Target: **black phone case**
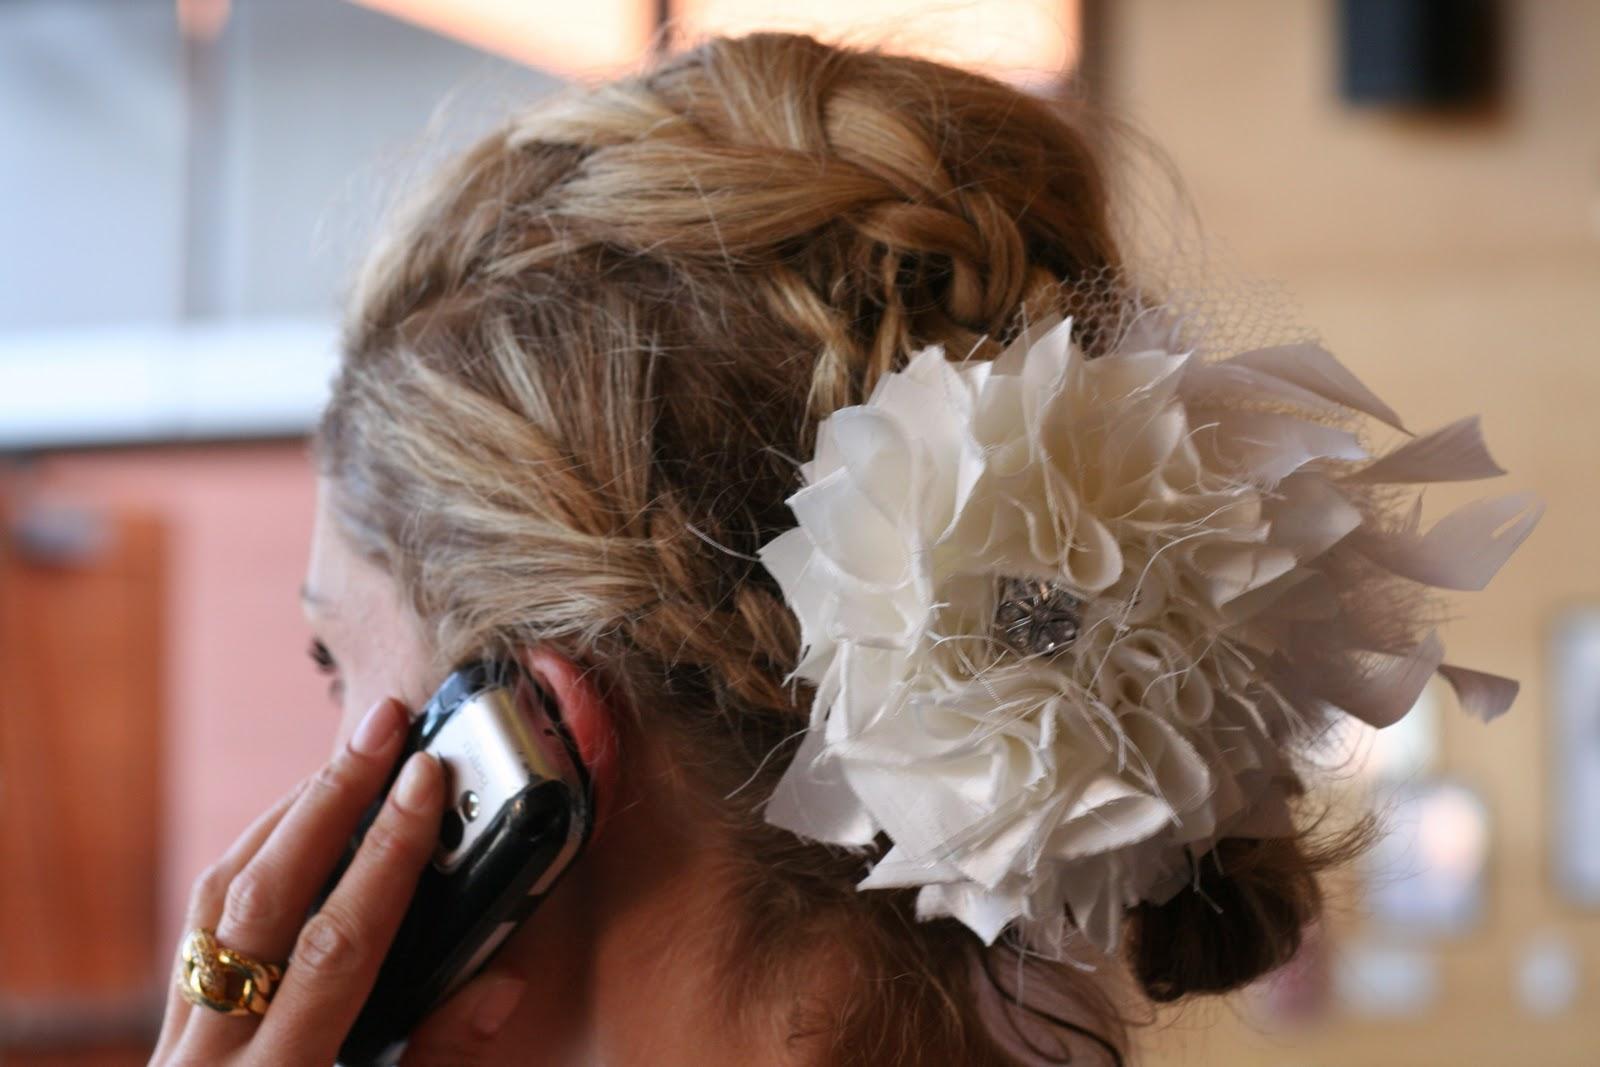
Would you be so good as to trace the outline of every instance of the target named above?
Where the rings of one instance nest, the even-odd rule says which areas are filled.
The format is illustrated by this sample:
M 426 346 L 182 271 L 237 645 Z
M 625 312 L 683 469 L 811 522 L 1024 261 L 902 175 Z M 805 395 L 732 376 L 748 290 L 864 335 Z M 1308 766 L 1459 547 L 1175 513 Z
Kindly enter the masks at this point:
M 587 781 L 581 795 L 575 795 L 562 780 L 545 780 L 530 785 L 502 807 L 470 855 L 448 875 L 430 864 L 424 868 L 414 896 L 365 1005 L 341 1047 L 338 1062 L 346 1067 L 379 1067 L 392 1061 L 409 1031 L 442 999 L 459 973 L 501 924 L 521 922 L 542 900 L 529 892 L 555 861 L 567 839 L 573 818 L 588 821 Z M 505 667 L 478 662 L 452 674 L 412 726 L 405 753 L 426 748 L 457 706 L 474 694 L 503 682 Z M 527 690 L 538 695 L 580 775 L 584 768 L 547 692 L 527 678 Z M 326 898 L 349 863 L 383 801 L 382 796 L 368 812 L 318 902 Z M 406 759 L 402 755 L 390 777 L 390 787 Z

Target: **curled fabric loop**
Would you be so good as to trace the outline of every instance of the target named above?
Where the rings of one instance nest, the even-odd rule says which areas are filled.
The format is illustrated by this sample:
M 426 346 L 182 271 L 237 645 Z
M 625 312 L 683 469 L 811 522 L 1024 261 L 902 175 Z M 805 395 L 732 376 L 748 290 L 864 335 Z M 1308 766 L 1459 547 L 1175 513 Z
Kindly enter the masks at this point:
M 1426 588 L 1480 589 L 1532 531 L 1543 508 L 1523 494 L 1470 504 L 1420 533 L 1420 506 L 1396 516 L 1397 486 L 1500 475 L 1472 418 L 1372 457 L 1362 434 L 1371 422 L 1405 433 L 1398 415 L 1319 345 L 1284 345 L 1211 360 L 1175 342 L 1180 332 L 1151 308 L 1117 348 L 1086 359 L 1067 317 L 1034 323 L 993 360 L 954 362 L 933 346 L 881 381 L 868 402 L 828 417 L 791 506 L 799 522 L 760 553 L 801 623 L 803 651 L 793 676 L 815 687 L 809 732 L 765 810 L 769 821 L 812 839 L 855 847 L 891 841 L 860 887 L 917 887 L 919 917 L 955 916 L 988 943 L 1014 927 L 1030 950 L 1059 957 L 1073 928 L 1107 953 L 1116 948 L 1124 912 L 1141 901 L 1162 902 L 1183 886 L 1193 859 L 1226 837 L 1284 833 L 1294 784 L 1291 749 L 1342 714 L 1382 727 L 1405 715 L 1435 672 L 1448 678 L 1472 714 L 1488 721 L 1510 706 L 1516 683 L 1444 662 L 1444 647 L 1428 622 Z

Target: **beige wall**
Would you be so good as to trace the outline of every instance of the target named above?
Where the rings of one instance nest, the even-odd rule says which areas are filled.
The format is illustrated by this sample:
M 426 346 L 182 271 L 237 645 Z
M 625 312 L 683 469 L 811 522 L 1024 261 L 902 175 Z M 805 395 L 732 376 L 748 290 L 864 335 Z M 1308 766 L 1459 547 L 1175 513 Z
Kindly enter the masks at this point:
M 1488 727 L 1453 714 L 1445 715 L 1442 769 L 1480 787 L 1492 807 L 1495 830 L 1487 920 L 1478 932 L 1437 949 L 1443 977 L 1438 1004 L 1413 1022 L 1365 1022 L 1337 1012 L 1326 1023 L 1267 1036 L 1255 1034 L 1228 1009 L 1203 1009 L 1150 1036 L 1152 1064 L 1586 1064 L 1600 1062 L 1600 914 L 1568 907 L 1553 891 L 1549 871 L 1547 628 L 1563 607 L 1600 598 L 1600 215 L 1600 4 L 1589 0 L 1507 0 L 1506 100 L 1494 115 L 1440 122 L 1350 110 L 1337 101 L 1334 4 L 1321 0 L 1113 0 L 1107 3 L 1106 95 L 1173 155 L 1208 229 L 1231 244 L 1238 268 L 1283 279 L 1297 297 L 1306 320 L 1345 361 L 1419 429 L 1481 411 L 1492 448 L 1511 479 L 1429 496 L 1430 513 L 1502 486 L 1537 490 L 1550 504 L 1543 526 L 1487 593 L 1460 597 L 1461 618 L 1444 632 L 1456 659 L 1524 679 L 1523 697 L 1510 716 Z M 1528 938 L 1549 930 L 1570 938 L 1580 953 L 1584 982 L 1575 1009 L 1554 1019 L 1531 1018 L 1518 1005 L 1513 972 Z

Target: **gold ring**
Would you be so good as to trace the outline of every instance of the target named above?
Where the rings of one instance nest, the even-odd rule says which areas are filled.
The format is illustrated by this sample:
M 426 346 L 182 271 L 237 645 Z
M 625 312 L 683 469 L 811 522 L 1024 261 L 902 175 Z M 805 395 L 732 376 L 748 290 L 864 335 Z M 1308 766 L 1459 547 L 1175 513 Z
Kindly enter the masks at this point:
M 180 994 L 189 1002 L 228 1015 L 263 1015 L 282 976 L 283 966 L 263 962 L 219 944 L 212 929 L 196 928 L 187 935 L 182 945 L 178 983 Z

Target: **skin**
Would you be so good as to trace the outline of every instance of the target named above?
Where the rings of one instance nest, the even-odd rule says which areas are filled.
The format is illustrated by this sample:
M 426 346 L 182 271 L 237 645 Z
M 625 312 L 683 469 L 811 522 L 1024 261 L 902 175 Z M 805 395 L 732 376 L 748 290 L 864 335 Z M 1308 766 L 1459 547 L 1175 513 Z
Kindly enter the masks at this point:
M 727 852 L 692 811 L 666 754 L 624 721 L 573 663 L 545 648 L 528 648 L 522 662 L 556 698 L 593 774 L 600 820 L 589 846 L 536 913 L 524 923 L 485 969 L 417 1028 L 401 1063 L 406 1067 L 493 1065 L 773 1065 L 820 1063 L 819 1051 L 789 1040 L 786 1008 L 799 996 L 814 1002 L 838 985 L 825 980 L 772 1004 L 728 1003 L 716 988 L 726 904 L 716 891 Z M 316 919 L 300 922 L 399 753 L 405 724 L 444 678 L 434 668 L 423 628 L 390 575 L 357 552 L 331 518 L 322 485 L 303 596 L 307 622 L 334 659 L 332 691 L 342 716 L 335 752 L 328 763 L 260 817 L 193 887 L 187 926 L 215 926 L 219 943 L 273 962 L 294 957 L 264 1019 L 226 1017 L 171 996 L 154 1064 L 328 1064 L 363 1001 L 433 843 L 444 794 L 443 772 L 429 756 L 414 756 L 351 868 Z

